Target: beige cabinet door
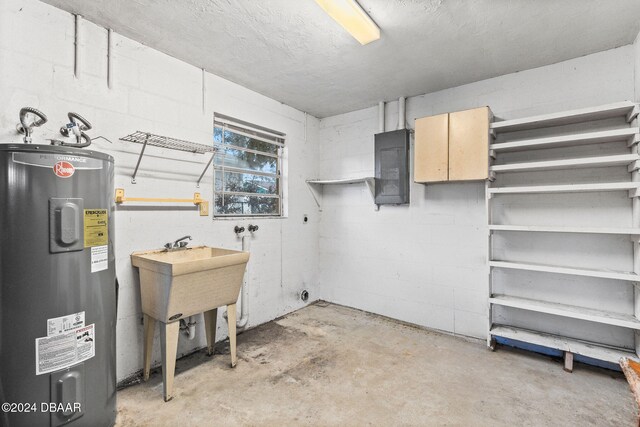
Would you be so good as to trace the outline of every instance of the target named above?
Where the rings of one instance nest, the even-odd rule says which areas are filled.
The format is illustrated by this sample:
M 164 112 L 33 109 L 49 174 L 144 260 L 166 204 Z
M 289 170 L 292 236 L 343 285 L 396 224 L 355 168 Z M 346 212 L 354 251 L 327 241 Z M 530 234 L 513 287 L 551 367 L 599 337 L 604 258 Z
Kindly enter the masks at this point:
M 490 110 L 488 106 L 474 109 L 451 113 L 449 115 L 449 164 L 448 177 L 450 181 L 471 180 L 483 180 L 488 178 L 488 163 Z
M 419 183 L 430 182 L 440 182 L 448 180 L 449 168 L 449 146 L 448 148 L 449 117 L 448 113 L 439 115 L 416 119 L 415 126 L 414 163 L 414 181 Z

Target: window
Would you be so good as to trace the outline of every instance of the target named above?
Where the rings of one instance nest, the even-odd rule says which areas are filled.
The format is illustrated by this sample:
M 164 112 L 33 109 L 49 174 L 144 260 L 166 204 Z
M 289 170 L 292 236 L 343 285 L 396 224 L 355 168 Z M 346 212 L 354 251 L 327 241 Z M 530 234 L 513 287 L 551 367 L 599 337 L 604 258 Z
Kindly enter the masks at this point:
M 282 157 L 285 141 L 284 134 L 222 115 L 216 114 L 214 118 L 214 146 L 219 150 L 214 162 L 214 216 L 282 216 Z

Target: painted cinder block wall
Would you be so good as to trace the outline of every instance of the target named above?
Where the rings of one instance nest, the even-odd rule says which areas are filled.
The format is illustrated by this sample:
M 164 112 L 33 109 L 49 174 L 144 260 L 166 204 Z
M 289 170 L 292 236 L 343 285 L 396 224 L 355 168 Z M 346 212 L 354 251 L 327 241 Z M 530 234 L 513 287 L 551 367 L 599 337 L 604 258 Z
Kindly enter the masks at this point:
M 213 111 L 286 132 L 288 141 L 288 218 L 233 221 L 199 217 L 193 209 L 119 208 L 116 213 L 117 272 L 121 287 L 118 317 L 118 380 L 124 379 L 141 368 L 142 333 L 137 273 L 130 267 L 129 254 L 136 250 L 153 248 L 188 233 L 194 237 L 192 244 L 205 244 L 238 249 L 241 243 L 231 231 L 236 224 L 256 223 L 261 227 L 252 242 L 252 257 L 249 273 L 251 292 L 249 325 L 258 325 L 302 306 L 296 293 L 304 287 L 311 291 L 312 299 L 320 298 L 456 334 L 484 338 L 486 333 L 486 220 L 484 208 L 484 183 L 412 185 L 412 206 L 384 207 L 376 213 L 366 188 L 357 186 L 325 187 L 322 212 L 318 211 L 303 181 L 309 178 L 337 178 L 373 175 L 373 135 L 377 130 L 377 109 L 373 107 L 320 120 L 209 73 L 204 73 L 205 101 L 202 105 L 202 71 L 115 33 L 114 38 L 114 86 L 107 88 L 106 30 L 84 20 L 80 78 L 73 76 L 74 22 L 70 14 L 34 0 L 4 0 L 0 6 L 0 142 L 21 141 L 14 131 L 19 108 L 28 105 L 44 110 L 51 122 L 36 131 L 36 138 L 56 138 L 68 111 L 78 111 L 95 125 L 91 135 L 108 137 L 114 144 L 98 140 L 92 148 L 112 154 L 116 160 L 116 186 L 126 188 L 127 194 L 184 198 L 198 190 L 211 201 L 211 176 L 196 190 L 194 183 L 207 160 L 201 156 L 150 148 L 142 164 L 137 185 L 129 183 L 140 146 L 121 142 L 117 138 L 139 129 L 204 143 L 211 141 Z M 640 42 L 632 45 L 556 64 L 407 99 L 407 123 L 411 128 L 416 117 L 490 104 L 495 114 L 506 119 L 633 98 L 640 90 Z M 201 328 L 195 341 L 180 340 L 179 355 L 205 345 Z M 397 126 L 397 102 L 387 103 L 387 130 Z M 628 312 L 627 293 L 622 290 L 609 304 Z M 226 336 L 226 324 L 219 318 L 218 341 Z M 309 214 L 309 224 L 302 224 L 302 214 Z M 602 288 L 601 284 L 592 284 L 592 292 Z M 614 338 L 626 343 L 626 335 Z M 611 200 L 624 205 L 624 199 Z
M 115 212 L 117 272 L 120 286 L 117 331 L 117 380 L 121 380 L 142 368 L 142 334 L 138 274 L 131 266 L 129 256 L 132 251 L 159 248 L 166 242 L 188 234 L 194 236 L 191 245 L 208 245 L 240 250 L 241 242 L 232 231 L 235 225 L 257 224 L 260 228 L 253 239 L 249 272 L 249 327 L 261 324 L 303 306 L 298 297 L 299 289 L 308 288 L 313 300 L 317 294 L 318 216 L 314 215 L 315 205 L 303 181 L 317 175 L 318 120 L 302 112 L 211 74 L 204 74 L 206 92 L 204 110 L 202 103 L 202 70 L 114 33 L 114 86 L 107 88 L 107 30 L 86 21 L 82 22 L 81 68 L 79 78 L 74 77 L 74 19 L 71 14 L 34 0 L 2 0 L 0 7 L 0 142 L 20 142 L 21 138 L 15 131 L 19 109 L 26 105 L 40 109 L 48 115 L 49 123 L 35 131 L 34 142 L 45 142 L 44 138 L 60 138 L 58 129 L 66 120 L 67 111 L 75 111 L 93 123 L 92 137 L 104 136 L 114 143 L 97 140 L 91 148 L 114 156 L 116 167 L 115 187 L 123 187 L 130 196 L 190 198 L 196 190 L 207 200 L 212 201 L 212 178 L 210 173 L 198 189 L 195 184 L 207 160 L 206 156 L 148 147 L 136 184 L 131 184 L 130 179 L 141 145 L 122 142 L 117 139 L 137 130 L 141 130 L 206 144 L 212 141 L 213 113 L 218 112 L 286 133 L 288 165 L 287 177 L 288 219 L 218 220 L 199 216 L 194 207 L 166 208 L 121 206 Z M 199 315 L 197 335 L 193 342 L 181 338 L 178 351 L 180 356 L 205 345 L 203 322 Z M 217 340 L 227 337 L 227 327 L 219 310 Z M 155 364 L 160 362 L 158 334 L 156 330 Z M 303 224 L 303 214 L 309 214 L 309 223 Z
M 487 331 L 487 222 L 485 208 L 485 184 L 478 182 L 421 185 L 411 184 L 411 206 L 383 206 L 375 213 L 370 195 L 364 186 L 325 186 L 320 223 L 320 288 L 324 299 L 424 326 L 471 337 L 485 338 Z M 407 99 L 406 122 L 411 129 L 418 117 L 488 105 L 499 118 L 508 119 L 634 99 L 634 63 L 639 59 L 637 43 L 536 69 L 524 71 Z M 366 109 L 321 119 L 319 132 L 320 154 L 319 178 L 331 179 L 374 175 L 373 135 L 378 132 L 377 106 Z M 564 242 L 565 236 L 550 236 L 538 245 L 542 250 L 529 247 L 526 235 L 510 246 L 497 241 L 498 254 L 506 248 L 521 257 L 531 256 L 533 262 L 570 265 L 588 260 L 594 268 L 624 268 L 629 266 L 629 242 L 621 239 L 605 240 L 603 255 L 597 254 L 603 243 L 587 236 L 574 244 L 587 249 L 572 253 Z M 561 288 L 560 297 L 567 302 L 632 313 L 631 287 L 614 287 L 611 282 L 546 278 L 550 284 L 539 287 L 533 297 L 555 299 L 551 294 Z M 630 221 L 629 199 L 623 194 L 605 195 L 612 209 L 585 211 L 582 223 L 605 224 L 610 220 Z M 516 210 L 514 224 L 563 224 L 571 218 L 571 205 L 567 211 L 558 210 L 548 213 L 532 208 Z M 610 339 L 613 344 L 631 345 L 634 337 L 626 332 L 583 324 L 571 324 L 593 339 Z M 523 318 L 523 312 L 498 313 L 514 322 L 536 323 L 562 334 L 561 325 L 569 323 L 557 318 Z M 510 281 L 515 294 L 529 291 L 541 278 L 523 274 Z M 386 130 L 394 130 L 397 125 L 397 101 L 386 106 Z M 571 203 L 575 206 L 589 205 L 589 195 L 580 195 Z M 524 180 L 565 179 L 561 172 Z M 604 181 L 621 174 L 617 171 L 601 172 L 597 178 Z M 545 200 L 540 197 L 527 195 L 531 207 Z M 558 253 L 555 247 L 564 249 L 567 254 Z M 554 201 L 562 205 L 562 196 Z
M 634 50 L 635 66 L 635 99 L 640 101 L 640 31 L 634 42 L 633 46 Z

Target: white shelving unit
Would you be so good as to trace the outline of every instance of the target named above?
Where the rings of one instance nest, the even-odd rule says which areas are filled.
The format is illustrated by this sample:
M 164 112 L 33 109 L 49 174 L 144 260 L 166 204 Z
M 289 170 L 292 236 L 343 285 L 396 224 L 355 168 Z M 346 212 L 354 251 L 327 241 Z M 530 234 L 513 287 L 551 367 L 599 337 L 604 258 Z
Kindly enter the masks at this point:
M 375 204 L 375 177 L 363 177 L 361 178 L 333 179 L 334 180 L 306 180 L 306 183 L 318 207 L 322 210 L 323 187 L 326 185 L 342 185 L 365 184 L 371 194 L 371 196 L 375 206 L 375 210 L 379 210 L 379 206 Z
M 638 125 L 638 104 L 626 101 L 601 106 L 512 120 L 493 122 L 490 127 L 494 137 L 504 133 L 502 142 L 490 144 L 490 154 L 495 160 L 503 153 L 566 147 L 577 147 L 588 144 L 618 143 L 624 140 L 629 148 L 629 153 L 588 157 L 575 157 L 556 160 L 544 160 L 509 162 L 489 166 L 493 177 L 505 173 L 626 166 L 631 179 L 622 182 L 510 186 L 496 186 L 494 182 L 488 180 L 486 194 L 489 237 L 489 306 L 488 345 L 494 349 L 496 336 L 555 349 L 565 352 L 565 368 L 572 369 L 573 353 L 616 364 L 621 357 L 639 358 L 640 346 L 640 294 L 637 287 L 640 280 L 640 158 L 638 151 L 640 136 Z M 632 227 L 619 227 L 614 224 L 605 227 L 526 225 L 510 225 L 494 224 L 492 220 L 492 202 L 500 195 L 593 192 L 626 191 L 632 200 L 631 207 Z M 546 233 L 577 233 L 597 235 L 627 235 L 633 243 L 633 271 L 628 272 L 605 269 L 590 269 L 493 259 L 493 234 L 505 232 Z M 627 282 L 634 290 L 634 315 L 545 301 L 494 293 L 493 286 L 495 269 L 505 269 L 540 272 L 542 281 L 545 273 L 598 278 Z M 529 329 L 494 323 L 494 307 L 506 307 L 630 329 L 635 333 L 635 349 L 613 347 L 600 343 L 589 342 Z M 628 125 L 624 127 L 606 130 L 547 136 L 541 138 L 510 140 L 511 132 L 528 131 L 567 125 L 577 125 L 616 117 L 624 117 Z M 547 129 L 547 133 L 553 133 L 553 129 Z

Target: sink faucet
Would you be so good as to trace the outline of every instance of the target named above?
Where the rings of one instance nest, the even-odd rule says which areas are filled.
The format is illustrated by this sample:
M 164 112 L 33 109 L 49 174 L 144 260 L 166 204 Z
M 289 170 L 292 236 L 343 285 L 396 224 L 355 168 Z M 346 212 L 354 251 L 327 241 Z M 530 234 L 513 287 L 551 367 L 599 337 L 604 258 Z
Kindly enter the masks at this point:
M 192 240 L 192 238 L 189 234 L 185 236 L 178 239 L 172 243 L 171 242 L 167 243 L 164 245 L 165 249 L 170 250 L 172 249 L 185 248 L 188 244 L 187 240 L 186 242 L 185 239 Z

